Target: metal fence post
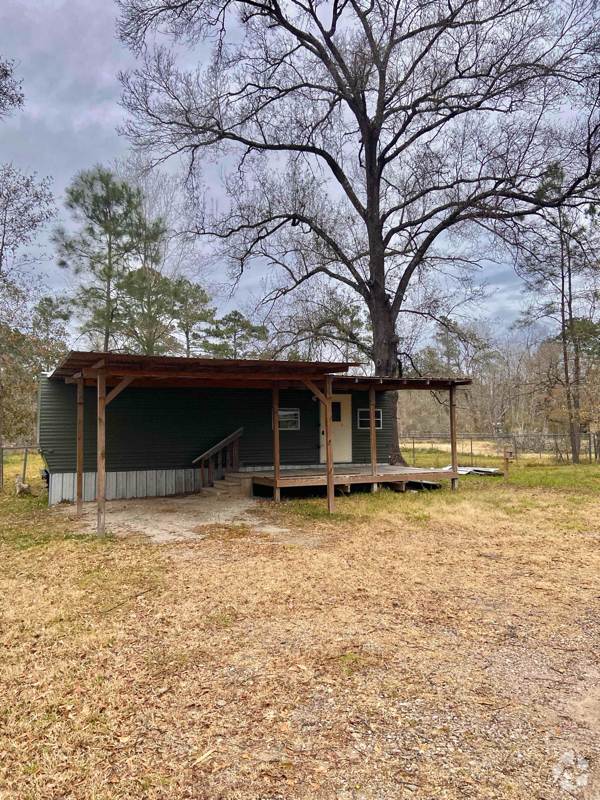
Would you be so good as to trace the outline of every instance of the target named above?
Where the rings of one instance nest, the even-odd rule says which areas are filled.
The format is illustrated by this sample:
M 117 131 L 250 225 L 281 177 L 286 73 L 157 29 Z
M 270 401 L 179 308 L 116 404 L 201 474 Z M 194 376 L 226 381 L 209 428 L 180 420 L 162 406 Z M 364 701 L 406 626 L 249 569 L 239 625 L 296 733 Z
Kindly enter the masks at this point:
M 473 453 L 473 439 L 471 436 L 470 441 L 470 450 L 471 462 L 471 466 L 474 466 Z
M 413 466 L 416 466 L 415 451 L 415 439 L 414 436 L 412 440 L 413 458 Z
M 27 466 L 28 450 L 28 446 L 26 446 L 25 449 L 24 456 L 24 460 L 22 478 L 22 483 L 26 483 L 26 470 Z
M 589 459 L 590 465 L 592 462 L 592 435 L 590 430 L 588 433 L 588 445 Z

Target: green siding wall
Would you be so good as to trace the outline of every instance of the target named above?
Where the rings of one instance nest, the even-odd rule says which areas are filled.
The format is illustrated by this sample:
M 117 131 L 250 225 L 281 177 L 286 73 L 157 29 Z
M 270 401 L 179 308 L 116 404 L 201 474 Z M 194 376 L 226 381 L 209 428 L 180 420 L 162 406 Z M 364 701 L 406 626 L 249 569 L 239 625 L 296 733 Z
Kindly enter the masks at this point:
M 239 448 L 240 466 L 266 466 L 272 464 L 272 398 L 270 390 L 170 388 L 141 388 L 128 387 L 107 406 L 106 470 L 117 471 L 190 468 L 193 459 L 241 426 L 245 429 Z M 50 473 L 72 472 L 76 470 L 76 386 L 42 377 L 39 386 L 39 443 Z M 319 405 L 308 390 L 280 390 L 280 407 L 300 408 L 301 426 L 300 431 L 280 431 L 281 464 L 319 464 Z M 96 470 L 96 389 L 87 386 L 84 393 L 84 472 Z M 368 392 L 355 392 L 353 396 L 352 408 L 353 462 L 368 463 L 370 459 L 369 431 L 357 428 L 357 408 L 368 408 Z M 377 405 L 383 409 L 383 430 L 377 432 L 379 462 L 387 462 L 391 437 L 389 402 L 383 393 L 377 393 Z
M 268 390 L 171 388 L 154 389 L 128 387 L 106 407 L 106 470 L 188 469 L 193 459 L 241 426 L 246 430 L 239 444 L 240 465 L 272 465 L 272 395 Z M 39 443 L 50 472 L 55 473 L 76 470 L 76 386 L 41 378 L 40 383 Z M 313 464 L 319 461 L 319 403 L 313 402 L 311 392 L 300 390 L 280 390 L 280 407 L 300 408 L 301 426 L 300 431 L 280 431 L 281 463 L 294 464 Z M 94 387 L 86 387 L 84 395 L 84 471 L 94 471 L 96 467 L 96 392 Z

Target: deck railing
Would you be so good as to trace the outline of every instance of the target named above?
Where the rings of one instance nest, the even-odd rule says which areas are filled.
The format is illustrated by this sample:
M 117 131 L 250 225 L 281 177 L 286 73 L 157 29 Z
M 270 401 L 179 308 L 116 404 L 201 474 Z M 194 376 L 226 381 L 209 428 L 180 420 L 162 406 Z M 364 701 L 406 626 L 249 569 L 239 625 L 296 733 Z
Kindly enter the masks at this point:
M 222 474 L 237 470 L 239 466 L 239 438 L 244 434 L 244 428 L 241 427 L 193 460 L 192 464 L 196 464 L 200 461 L 201 475 L 201 486 L 211 486 L 213 482 L 213 470 Z

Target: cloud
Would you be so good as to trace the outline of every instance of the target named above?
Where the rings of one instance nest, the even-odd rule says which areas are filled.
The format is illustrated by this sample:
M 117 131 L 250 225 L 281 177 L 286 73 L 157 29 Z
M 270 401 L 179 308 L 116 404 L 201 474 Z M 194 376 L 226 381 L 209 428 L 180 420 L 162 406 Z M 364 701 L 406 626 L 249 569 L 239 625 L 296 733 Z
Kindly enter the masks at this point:
M 11 161 L 23 170 L 52 176 L 54 193 L 59 202 L 65 188 L 77 171 L 99 162 L 105 163 L 126 152 L 127 144 L 115 131 L 124 113 L 118 104 L 121 89 L 116 73 L 133 65 L 135 59 L 115 38 L 116 4 L 105 0 L 3 0 L 0 15 L 4 55 L 18 62 L 16 72 L 24 80 L 25 108 L 0 126 L 0 162 Z M 59 286 L 61 282 L 58 268 L 46 268 L 51 284 Z
M 523 283 L 510 264 L 502 264 L 493 266 L 488 264 L 487 269 L 483 271 L 482 276 L 487 282 L 491 295 L 484 306 L 483 313 L 493 318 L 496 317 L 508 326 L 520 315 L 524 297 L 523 292 Z

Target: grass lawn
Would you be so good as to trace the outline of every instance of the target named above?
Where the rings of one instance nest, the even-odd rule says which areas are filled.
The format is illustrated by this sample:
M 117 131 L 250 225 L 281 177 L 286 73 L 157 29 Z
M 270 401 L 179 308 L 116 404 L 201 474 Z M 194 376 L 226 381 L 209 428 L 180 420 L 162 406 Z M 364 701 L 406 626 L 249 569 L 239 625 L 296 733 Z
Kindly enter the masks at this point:
M 337 499 L 335 518 L 326 516 L 324 498 L 259 504 L 257 515 L 289 532 L 259 533 L 250 526 L 213 525 L 208 537 L 157 547 L 138 535 L 96 541 L 65 516 L 47 511 L 44 497 L 13 497 L 14 462 L 5 469 L 7 491 L 0 495 L 0 625 L 2 645 L 0 699 L 0 798 L 150 798 L 226 800 L 445 798 L 599 798 L 600 789 L 600 466 L 514 467 L 508 489 L 496 478 L 461 478 L 459 492 L 353 494 Z M 36 492 L 40 491 L 35 457 L 28 471 Z

